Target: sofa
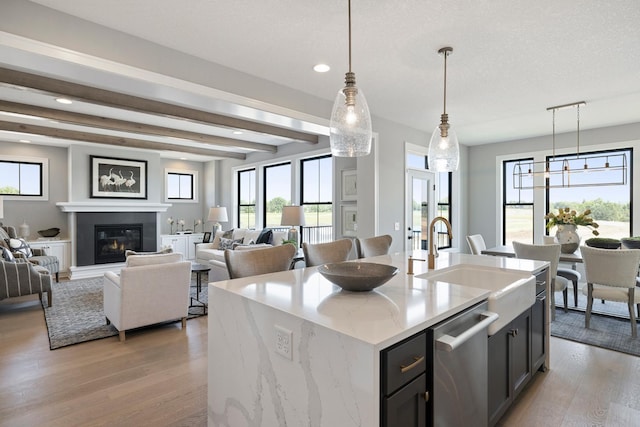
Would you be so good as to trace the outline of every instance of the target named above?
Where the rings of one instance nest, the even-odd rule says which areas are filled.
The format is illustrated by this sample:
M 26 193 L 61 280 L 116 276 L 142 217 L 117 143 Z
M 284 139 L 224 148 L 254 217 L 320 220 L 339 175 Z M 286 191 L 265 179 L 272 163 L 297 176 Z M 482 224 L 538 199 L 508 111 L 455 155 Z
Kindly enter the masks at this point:
M 252 229 L 239 228 L 225 231 L 217 230 L 212 243 L 201 243 L 196 245 L 196 262 L 211 267 L 209 274 L 209 282 L 229 279 L 228 273 L 225 261 L 224 252 L 226 249 L 237 250 L 251 250 L 280 245 L 285 241 L 289 239 L 289 230 L 280 231 L 272 230 L 268 228 L 262 229 Z
M 112 323 L 119 332 L 120 341 L 125 341 L 125 332 L 128 330 L 158 323 L 181 319 L 183 330 L 186 326 L 190 299 L 191 261 L 183 261 L 183 255 L 179 253 L 169 253 L 150 255 L 131 255 L 126 258 L 126 265 L 121 270 L 119 275 L 113 272 L 105 272 L 103 280 L 104 291 L 103 298 L 105 316 L 108 324 Z

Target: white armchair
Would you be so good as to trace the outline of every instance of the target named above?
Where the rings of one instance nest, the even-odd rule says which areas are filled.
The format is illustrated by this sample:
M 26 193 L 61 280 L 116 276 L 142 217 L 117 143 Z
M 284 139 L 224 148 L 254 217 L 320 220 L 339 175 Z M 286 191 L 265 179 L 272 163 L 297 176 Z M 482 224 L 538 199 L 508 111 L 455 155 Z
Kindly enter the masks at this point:
M 104 285 L 104 311 L 108 325 L 112 323 L 119 332 L 120 341 L 125 341 L 125 331 L 144 326 L 178 319 L 182 320 L 182 328 L 186 328 L 186 320 L 188 313 L 190 290 L 191 262 L 183 260 L 182 253 L 170 253 L 159 255 L 134 255 L 127 257 L 126 266 L 121 270 L 120 275 L 110 272 L 105 273 L 103 281 Z

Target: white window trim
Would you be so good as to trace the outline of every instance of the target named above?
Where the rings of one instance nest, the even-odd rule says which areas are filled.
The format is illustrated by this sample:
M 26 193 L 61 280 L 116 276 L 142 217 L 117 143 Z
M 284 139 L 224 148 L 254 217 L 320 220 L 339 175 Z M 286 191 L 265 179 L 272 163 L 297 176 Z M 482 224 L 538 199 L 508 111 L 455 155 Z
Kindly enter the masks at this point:
M 199 186 L 198 171 L 192 170 L 169 168 L 165 168 L 164 173 L 165 180 L 164 195 L 164 201 L 168 203 L 198 203 L 199 195 Z M 168 196 L 168 178 L 170 173 L 186 175 L 192 175 L 193 179 L 193 199 L 170 199 Z
M 31 163 L 40 163 L 42 166 L 42 196 L 12 195 L 4 195 L 4 200 L 34 201 L 49 201 L 49 159 L 45 158 L 22 156 L 11 156 L 1 155 L 0 160 L 7 161 Z

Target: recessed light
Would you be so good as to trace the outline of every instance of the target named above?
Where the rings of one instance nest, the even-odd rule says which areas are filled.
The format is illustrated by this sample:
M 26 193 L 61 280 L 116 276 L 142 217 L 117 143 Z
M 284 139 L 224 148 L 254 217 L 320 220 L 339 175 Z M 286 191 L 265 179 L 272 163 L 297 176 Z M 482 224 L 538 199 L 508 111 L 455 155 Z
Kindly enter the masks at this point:
M 239 135 L 243 134 L 243 132 L 238 130 L 236 130 L 232 132 L 235 135 Z
M 313 67 L 313 70 L 320 73 L 324 73 L 329 71 L 331 67 L 326 64 L 321 63 L 319 64 L 318 64 Z
M 185 157 L 181 157 L 178 159 L 183 160 L 187 160 L 187 158 Z
M 72 101 L 70 99 L 64 98 L 55 98 L 56 102 L 63 104 L 72 104 Z
M 26 139 L 20 139 L 19 142 L 24 143 L 31 143 L 31 141 Z

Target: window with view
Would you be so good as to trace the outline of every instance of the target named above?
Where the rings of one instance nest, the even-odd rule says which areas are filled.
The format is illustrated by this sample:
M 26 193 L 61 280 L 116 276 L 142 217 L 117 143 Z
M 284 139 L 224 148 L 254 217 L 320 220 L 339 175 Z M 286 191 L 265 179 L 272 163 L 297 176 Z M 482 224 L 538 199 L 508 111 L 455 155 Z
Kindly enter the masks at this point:
M 503 244 L 510 244 L 514 241 L 525 243 L 534 243 L 534 237 L 533 232 L 534 226 L 533 210 L 534 208 L 534 194 L 533 189 L 525 189 L 523 190 L 515 189 L 513 183 L 513 172 L 515 165 L 519 162 L 533 161 L 533 158 L 520 159 L 505 161 L 503 163 L 503 199 L 502 232 Z
M 166 180 L 166 188 L 167 200 L 178 201 L 195 201 L 195 187 L 194 172 L 177 172 L 167 171 Z
M 546 200 L 547 212 L 551 211 L 556 212 L 561 208 L 567 207 L 579 213 L 584 212 L 587 208 L 591 211 L 590 215 L 599 226 L 599 237 L 618 238 L 631 236 L 633 231 L 631 222 L 632 202 L 632 169 L 633 149 L 612 150 L 586 153 L 580 153 L 581 160 L 575 159 L 576 155 L 555 156 L 556 159 L 566 159 L 569 163 L 570 170 L 579 170 L 583 169 L 585 157 L 594 156 L 598 157 L 624 154 L 627 160 L 626 185 L 598 185 L 599 179 L 603 182 L 612 179 L 607 177 L 608 172 L 585 172 L 591 174 L 588 178 L 596 183 L 592 186 L 584 187 L 550 188 L 546 190 Z M 578 226 L 577 231 L 583 241 L 594 236 L 590 228 Z M 552 227 L 548 232 L 551 236 L 556 234 L 556 227 Z
M 35 162 L 0 160 L 0 195 L 11 196 L 15 196 L 36 197 L 43 196 L 43 164 L 39 162 Z
M 301 203 L 304 208 L 305 216 L 305 226 L 302 234 L 301 241 L 313 244 L 327 242 L 333 240 L 333 216 L 332 193 L 333 184 L 332 159 L 330 155 L 312 158 L 301 160 Z
M 291 205 L 291 164 L 288 162 L 264 167 L 264 227 L 280 227 L 282 214 L 283 206 Z
M 256 191 L 255 187 L 256 183 L 256 168 L 247 170 L 238 171 L 238 223 L 238 227 L 243 228 L 256 228 Z

